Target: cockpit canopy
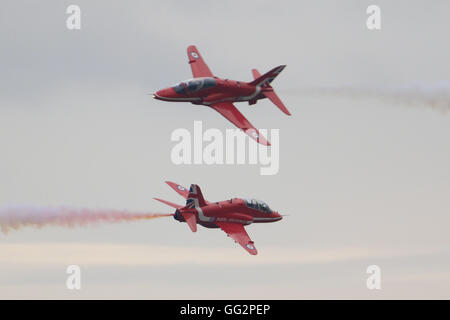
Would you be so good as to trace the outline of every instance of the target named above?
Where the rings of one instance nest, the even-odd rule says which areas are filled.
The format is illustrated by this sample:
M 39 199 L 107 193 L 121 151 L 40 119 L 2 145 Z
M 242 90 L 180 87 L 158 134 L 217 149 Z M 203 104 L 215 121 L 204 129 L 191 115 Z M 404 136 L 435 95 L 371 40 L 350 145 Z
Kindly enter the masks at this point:
M 264 202 L 259 200 L 253 199 L 244 199 L 246 206 L 253 209 L 264 212 L 268 213 L 272 213 L 272 211 L 268 205 Z
M 201 89 L 211 88 L 216 86 L 216 81 L 214 78 L 210 77 L 203 77 L 205 78 L 200 78 L 190 79 L 177 84 L 173 87 L 176 93 L 181 94 L 186 94 L 187 92 L 191 93 L 197 91 Z

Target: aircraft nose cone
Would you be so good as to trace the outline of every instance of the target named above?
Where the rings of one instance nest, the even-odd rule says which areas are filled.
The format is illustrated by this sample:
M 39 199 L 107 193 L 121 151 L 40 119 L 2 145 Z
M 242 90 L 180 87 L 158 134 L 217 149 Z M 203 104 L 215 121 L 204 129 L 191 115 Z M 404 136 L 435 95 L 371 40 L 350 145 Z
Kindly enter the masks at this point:
M 167 88 L 158 91 L 154 94 L 153 95 L 154 98 L 158 99 L 171 98 L 175 97 L 175 90 L 172 88 Z

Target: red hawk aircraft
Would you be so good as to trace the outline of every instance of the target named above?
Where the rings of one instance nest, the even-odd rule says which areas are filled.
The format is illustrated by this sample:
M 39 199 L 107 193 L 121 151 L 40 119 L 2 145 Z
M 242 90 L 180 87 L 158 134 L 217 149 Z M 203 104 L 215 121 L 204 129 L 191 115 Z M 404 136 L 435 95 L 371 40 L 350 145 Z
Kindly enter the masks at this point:
M 287 109 L 279 98 L 270 84 L 286 66 L 281 65 L 273 69 L 261 76 L 257 69 L 252 69 L 254 80 L 250 82 L 238 81 L 214 77 L 195 46 L 192 45 L 187 48 L 188 57 L 194 78 L 187 80 L 165 89 L 160 90 L 153 94 L 153 98 L 165 101 L 178 102 L 190 102 L 194 104 L 205 105 L 210 107 L 218 112 L 236 126 L 241 129 L 253 139 L 264 145 L 271 145 L 258 131 L 238 110 L 232 103 L 235 102 L 248 101 L 249 105 L 257 104 L 257 100 L 268 98 L 283 112 L 288 115 L 291 115 Z
M 186 222 L 193 232 L 197 232 L 197 223 L 207 228 L 221 228 L 229 236 L 251 254 L 256 256 L 257 250 L 245 230 L 244 226 L 254 223 L 263 223 L 279 221 L 283 218 L 278 212 L 272 211 L 266 203 L 254 199 L 250 200 L 235 198 L 229 200 L 218 202 L 210 202 L 205 200 L 198 185 L 192 184 L 189 190 L 173 182 L 167 181 L 165 182 L 179 194 L 186 199 L 186 206 L 179 205 L 163 199 L 153 198 L 176 209 L 174 218 L 180 222 Z

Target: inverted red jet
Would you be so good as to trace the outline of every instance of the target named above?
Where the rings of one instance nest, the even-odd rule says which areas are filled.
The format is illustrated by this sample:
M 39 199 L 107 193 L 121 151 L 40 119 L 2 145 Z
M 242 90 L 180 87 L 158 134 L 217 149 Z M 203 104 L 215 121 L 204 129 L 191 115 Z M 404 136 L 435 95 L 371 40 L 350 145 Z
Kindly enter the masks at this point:
M 250 200 L 235 198 L 229 200 L 218 202 L 210 202 L 205 200 L 198 185 L 192 184 L 189 190 L 173 182 L 165 182 L 179 194 L 186 199 L 186 206 L 179 205 L 163 199 L 153 198 L 176 209 L 174 216 L 175 219 L 181 222 L 186 222 L 193 232 L 197 232 L 197 223 L 207 228 L 220 228 L 230 236 L 234 241 L 239 243 L 243 248 L 253 255 L 257 255 L 257 250 L 245 230 L 244 226 L 254 223 L 263 223 L 279 221 L 283 218 L 278 212 L 272 211 L 266 203 L 254 199 Z
M 187 48 L 188 57 L 194 78 L 182 82 L 172 87 L 157 91 L 153 96 L 153 98 L 165 101 L 178 102 L 189 102 L 196 104 L 209 106 L 218 112 L 236 126 L 241 129 L 253 139 L 264 145 L 271 145 L 258 131 L 238 110 L 233 104 L 234 102 L 248 101 L 249 105 L 256 104 L 257 100 L 267 98 L 273 102 L 281 111 L 288 115 L 291 115 L 274 91 L 270 84 L 286 66 L 284 65 L 279 66 L 262 75 L 255 69 L 252 69 L 254 80 L 250 82 L 238 81 L 218 78 L 213 75 L 195 46 L 192 45 Z

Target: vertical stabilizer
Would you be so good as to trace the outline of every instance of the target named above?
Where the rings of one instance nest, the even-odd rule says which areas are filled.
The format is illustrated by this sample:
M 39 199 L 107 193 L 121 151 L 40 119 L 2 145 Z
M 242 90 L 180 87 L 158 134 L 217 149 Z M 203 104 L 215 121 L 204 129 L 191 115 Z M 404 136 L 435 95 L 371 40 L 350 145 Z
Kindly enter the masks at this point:
M 202 194 L 201 190 L 199 186 L 195 184 L 191 184 L 189 191 L 188 197 L 186 202 L 186 206 L 193 207 L 202 207 L 207 205 L 205 200 Z

